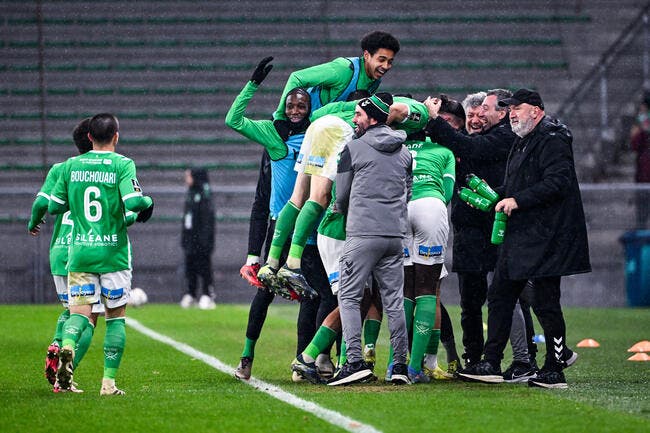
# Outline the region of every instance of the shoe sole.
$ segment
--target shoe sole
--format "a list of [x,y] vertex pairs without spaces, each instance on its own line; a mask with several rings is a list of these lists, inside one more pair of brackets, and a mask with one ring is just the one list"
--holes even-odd
[[322,379],[318,378],[318,374],[316,371],[312,371],[309,367],[306,367],[300,364],[292,364],[291,368],[293,372],[298,374],[301,378],[313,384],[317,385],[323,383]]
[[59,353],[59,365],[57,371],[56,378],[59,384],[61,390],[70,390],[72,384],[73,376],[72,365],[74,356],[72,350],[67,348],[63,348]]
[[280,281],[282,283],[298,294],[301,298],[314,299],[318,297],[318,293],[314,289],[309,286],[305,287],[301,281],[297,278],[290,276],[285,275],[279,271],[277,277]]
[[393,373],[391,376],[390,382],[394,385],[409,385],[412,383],[411,382],[407,375]]
[[473,382],[478,382],[492,384],[503,383],[504,381],[502,376],[493,375],[489,376],[485,375],[473,375],[462,373],[458,373],[459,377],[463,380]]
[[45,376],[48,381],[51,385],[54,385],[56,381],[57,370],[59,358],[58,360],[58,353],[48,351],[46,359]]
[[528,380],[528,386],[531,387],[538,387],[548,389],[567,389],[568,387],[567,383],[562,383],[550,384],[539,382],[535,382],[534,380],[530,380],[529,382]]
[[327,383],[328,386],[334,386],[351,384],[356,383],[362,383],[367,380],[374,376],[370,370],[366,369],[355,373],[347,377]]

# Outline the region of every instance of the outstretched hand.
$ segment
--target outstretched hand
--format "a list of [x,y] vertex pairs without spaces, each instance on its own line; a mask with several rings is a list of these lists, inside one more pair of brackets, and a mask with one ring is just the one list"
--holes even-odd
[[273,65],[269,64],[273,59],[272,55],[261,60],[254,71],[251,77],[251,81],[256,84],[260,85],[266,77],[273,67]]

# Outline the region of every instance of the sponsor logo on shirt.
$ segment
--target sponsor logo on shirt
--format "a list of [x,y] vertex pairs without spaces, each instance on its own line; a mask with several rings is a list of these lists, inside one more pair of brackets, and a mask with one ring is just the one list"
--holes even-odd
[[441,256],[443,251],[443,249],[442,245],[432,246],[428,246],[420,245],[418,248],[418,254],[421,256],[426,257],[430,257]]

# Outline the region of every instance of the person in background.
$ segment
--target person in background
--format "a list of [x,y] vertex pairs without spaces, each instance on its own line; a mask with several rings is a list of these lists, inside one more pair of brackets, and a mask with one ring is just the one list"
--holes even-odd
[[[635,181],[638,183],[650,183],[650,93],[646,92],[640,104],[636,121],[631,130],[630,135],[630,145],[632,150],[637,153],[636,160],[636,168]],[[647,221],[650,214],[650,190],[637,190],[635,198],[636,200],[636,229],[642,229],[646,228]]]
[[181,307],[188,308],[196,303],[199,278],[202,283],[202,292],[197,304],[200,309],[208,310],[215,308],[211,257],[214,247],[215,225],[214,205],[210,188],[207,170],[203,168],[194,168],[185,170],[185,182],[188,187],[184,210],[181,244],[184,251],[185,263],[185,274],[187,282],[187,290],[180,303]]

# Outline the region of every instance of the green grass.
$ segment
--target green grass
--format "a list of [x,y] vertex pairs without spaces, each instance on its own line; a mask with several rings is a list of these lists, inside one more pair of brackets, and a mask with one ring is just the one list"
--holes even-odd
[[[386,433],[431,431],[452,432],[644,432],[650,424],[650,363],[628,362],[627,348],[638,341],[650,338],[650,309],[565,309],[569,344],[573,346],[582,338],[594,338],[602,344],[599,349],[579,349],[580,360],[566,372],[570,389],[550,391],[506,384],[497,386],[449,382],[403,387],[386,386],[380,381],[370,385],[331,389],[326,387],[291,383],[288,366],[295,350],[296,306],[283,304],[271,307],[256,353],[254,376],[308,400],[372,426]],[[332,432],[341,430],[312,415],[289,406],[161,343],[156,342],[132,329],[127,330],[127,346],[117,384],[128,392],[125,397],[99,398],[98,393],[103,362],[101,351],[104,327],[101,319],[91,348],[74,377],[86,392],[82,394],[53,394],[42,374],[44,354],[60,309],[56,306],[0,306],[4,334],[0,378],[1,389],[0,432],[56,432],[73,423],[88,431],[106,431],[113,421],[120,431],[199,432]],[[148,327],[233,365],[238,362],[249,306],[219,305],[215,311],[182,310],[175,305],[148,305],[140,309],[130,309],[129,315]],[[387,332],[383,327],[379,343],[378,375],[383,375],[386,356]],[[451,318],[458,318],[458,307],[449,307]],[[458,342],[460,331],[457,319],[454,323]]]

